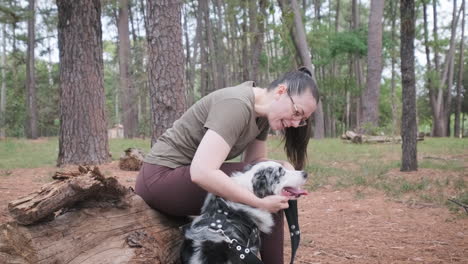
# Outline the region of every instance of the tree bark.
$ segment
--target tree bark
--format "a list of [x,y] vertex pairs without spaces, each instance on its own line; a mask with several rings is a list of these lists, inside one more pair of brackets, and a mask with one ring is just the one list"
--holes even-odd
[[185,74],[182,38],[181,12],[182,2],[179,0],[167,0],[163,1],[151,0],[147,2],[148,26],[147,34],[149,55],[148,62],[149,89],[150,93],[152,113],[152,143],[156,142],[157,138],[165,132],[186,110],[184,75]]
[[128,0],[119,0],[118,30],[119,46],[119,74],[121,97],[123,115],[124,137],[127,138],[132,138],[138,136],[137,130],[138,128],[138,113],[136,96],[137,96],[136,88],[133,84],[132,75],[130,67],[131,63],[130,38],[129,33],[129,15]]
[[[290,7],[293,13],[294,17],[294,25],[293,29],[291,33],[294,41],[297,48],[297,52],[301,60],[302,64],[311,70],[313,80],[317,83],[315,75],[314,67],[312,64],[312,57],[306,39],[305,29],[302,20],[301,14],[299,10],[298,5],[296,0],[290,0]],[[324,117],[323,106],[320,100],[314,113],[314,119],[315,123],[314,130],[314,138],[319,139],[324,138],[325,134],[324,121]],[[282,1],[282,0],[278,1],[282,8],[283,16],[287,16],[286,15],[288,9]]]
[[414,0],[400,0],[401,31],[400,29],[401,42],[400,46],[401,62],[402,90],[402,103],[403,107],[402,112],[402,129],[401,133],[402,137],[402,162],[400,170],[403,171],[414,171],[418,169],[417,156],[417,134],[416,111],[416,98],[415,77],[414,54],[415,24],[415,11]]
[[[435,120],[434,136],[443,137],[448,136],[448,117],[451,109],[449,108],[451,101],[451,97],[450,92],[451,87],[447,87],[447,82],[450,77],[449,70],[454,56],[455,46],[456,28],[460,14],[461,8],[457,15],[456,8],[456,1],[455,1],[453,10],[451,32],[449,49],[445,58],[443,70],[440,73],[441,75],[439,84],[437,88],[437,92],[435,105],[433,106],[435,110],[434,111],[436,115]],[[445,86],[448,89],[444,89]]]
[[399,130],[398,128],[397,115],[397,109],[396,86],[396,72],[397,56],[396,43],[397,41],[396,22],[398,15],[397,11],[398,9],[397,1],[390,1],[392,14],[391,29],[392,48],[391,49],[391,102],[392,116],[393,134],[397,134]]
[[251,39],[252,47],[252,57],[251,63],[252,69],[250,75],[250,80],[254,81],[259,82],[259,69],[260,59],[263,47],[264,39],[265,23],[266,17],[267,0],[259,0],[259,8],[261,13],[258,15],[257,2],[255,1],[249,1],[250,32],[252,35],[252,41]]
[[6,95],[6,24],[2,24],[2,44],[1,67],[1,71],[2,81],[0,93],[0,139],[5,138],[6,136],[6,102],[7,104]]
[[382,65],[382,22],[384,6],[385,5],[384,0],[371,0],[371,6],[368,26],[369,30],[368,35],[368,50],[367,85],[362,94],[361,111],[362,117],[360,125],[361,129],[365,130],[366,125],[370,125],[374,127],[378,127],[379,115],[379,106],[380,88]]
[[26,98],[26,109],[27,113],[26,124],[26,137],[30,139],[36,139],[38,136],[37,124],[38,120],[36,91],[35,70],[35,4],[35,0],[29,0],[28,13],[29,11],[30,16],[28,20],[28,36],[27,59],[26,72],[27,76],[26,89],[27,87]]
[[85,0],[81,1],[67,0],[58,0],[58,34],[60,58],[60,128],[58,165],[71,164],[98,164],[110,161],[107,128],[107,121],[105,111],[105,101],[103,79],[103,55],[101,21],[101,5],[99,0]]
[[461,133],[460,124],[460,117],[462,106],[462,98],[461,93],[462,93],[461,89],[463,80],[464,66],[464,44],[465,22],[465,0],[462,0],[462,24],[460,44],[459,60],[458,67],[459,67],[456,94],[456,110],[455,114],[454,135],[455,137],[462,138],[463,134]]

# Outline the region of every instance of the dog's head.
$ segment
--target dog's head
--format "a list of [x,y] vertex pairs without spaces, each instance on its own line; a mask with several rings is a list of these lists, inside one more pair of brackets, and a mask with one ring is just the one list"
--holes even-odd
[[242,184],[247,186],[255,195],[261,198],[270,195],[283,195],[297,198],[301,195],[308,193],[301,188],[305,183],[307,179],[307,173],[303,171],[289,170],[285,169],[282,165],[277,162],[271,161],[264,161],[248,167],[243,173],[236,175],[237,180]]

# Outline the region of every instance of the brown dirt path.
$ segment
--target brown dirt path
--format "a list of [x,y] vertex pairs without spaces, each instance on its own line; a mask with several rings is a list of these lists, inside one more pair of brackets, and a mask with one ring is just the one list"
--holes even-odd
[[[295,263],[456,263],[468,263],[468,217],[453,214],[447,208],[423,205],[419,206],[410,205],[390,199],[380,192],[369,189],[360,189],[361,196],[357,197],[355,189],[336,190],[329,187],[325,187],[302,198],[299,204],[302,240]],[[11,220],[6,209],[8,202],[36,190],[45,183],[51,181],[51,177],[58,168],[50,167],[30,169],[16,169],[8,171],[0,171],[0,224]],[[137,172],[120,171],[117,162],[113,162],[99,167],[106,176],[116,176],[120,182],[128,186],[133,186]],[[285,242],[286,260],[289,260],[289,241]]]

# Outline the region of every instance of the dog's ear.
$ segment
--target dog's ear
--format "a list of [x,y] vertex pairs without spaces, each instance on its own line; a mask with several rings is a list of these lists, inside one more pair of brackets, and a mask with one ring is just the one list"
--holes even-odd
[[267,178],[264,172],[265,171],[260,171],[256,173],[252,179],[253,190],[255,195],[260,198],[264,198],[268,193],[267,194],[268,188],[268,183]]

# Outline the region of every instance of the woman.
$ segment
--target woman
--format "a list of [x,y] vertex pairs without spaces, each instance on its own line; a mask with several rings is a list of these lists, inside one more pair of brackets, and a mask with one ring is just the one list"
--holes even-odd
[[[288,169],[303,168],[307,155],[306,151],[310,135],[310,117],[315,110],[319,99],[318,91],[309,71],[303,67],[295,71],[287,73],[275,81],[266,89],[256,88],[253,82],[246,82],[237,86],[218,90],[209,94],[197,102],[158,139],[145,159],[136,183],[136,192],[153,208],[167,214],[177,216],[198,215],[207,192],[213,193],[226,199],[266,210],[275,214],[275,226],[271,234],[262,235],[261,257],[264,263],[275,264],[283,263],[283,215],[282,210],[288,208],[288,197],[276,195],[259,198],[249,191],[235,184],[229,176],[233,171],[241,170],[248,164],[267,159],[266,137],[269,129],[284,131],[285,148],[288,158],[294,165],[284,161],[280,162]],[[242,154],[242,162],[226,163],[225,161]]]

